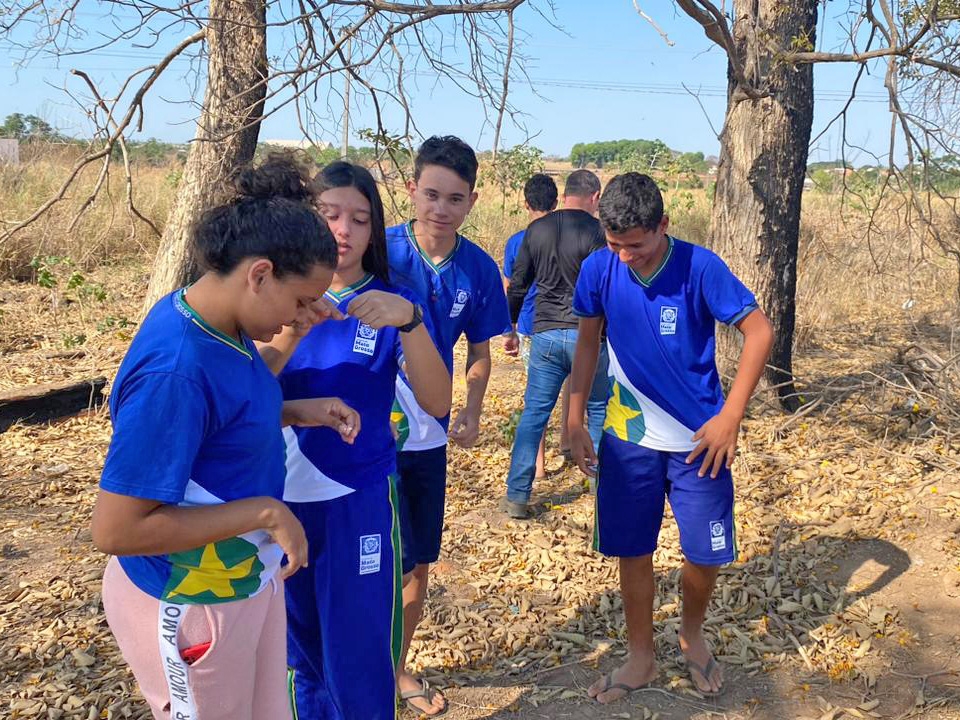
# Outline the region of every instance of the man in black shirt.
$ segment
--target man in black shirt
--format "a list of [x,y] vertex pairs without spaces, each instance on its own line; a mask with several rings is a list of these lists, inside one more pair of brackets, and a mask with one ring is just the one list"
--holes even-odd
[[[600,181],[595,174],[587,170],[575,170],[567,179],[563,195],[564,207],[532,222],[528,228],[513,267],[508,294],[512,322],[516,325],[528,289],[535,283],[537,287],[532,343],[523,413],[516,431],[505,497],[500,507],[512,517],[521,519],[529,516],[528,504],[533,483],[538,445],[564,381],[570,373],[577,339],[578,320],[572,309],[573,295],[582,262],[589,254],[606,246],[605,235],[595,215],[599,203]],[[607,395],[607,361],[604,353],[599,362],[587,410],[590,433],[596,447],[602,431]],[[506,343],[508,350],[518,341],[515,332]]]

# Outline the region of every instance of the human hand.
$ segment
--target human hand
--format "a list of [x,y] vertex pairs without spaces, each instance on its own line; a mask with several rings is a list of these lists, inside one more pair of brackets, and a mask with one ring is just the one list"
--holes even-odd
[[301,400],[287,401],[286,405],[293,418],[290,424],[306,427],[314,427],[319,426],[331,428],[338,432],[343,440],[352,445],[360,430],[360,417],[357,412],[338,398],[311,398]]
[[413,320],[414,312],[413,304],[405,298],[398,294],[382,291],[372,290],[358,295],[348,304],[347,311],[350,316],[354,317],[374,329],[379,329],[389,326],[398,327],[408,324]]
[[685,461],[689,465],[700,455],[705,454],[697,476],[704,477],[709,470],[711,478],[716,478],[721,468],[725,464],[727,468],[731,467],[736,454],[740,418],[730,413],[722,411],[704,423],[693,436],[693,440],[698,441],[698,445],[690,452]]
[[513,357],[517,357],[519,354],[519,337],[516,332],[512,332],[504,335],[504,350],[507,355]]
[[280,577],[285,580],[302,567],[308,566],[308,544],[303,527],[287,506],[282,502],[273,500],[268,508],[264,528],[276,543],[280,546],[287,558],[287,563],[281,567]]
[[320,297],[309,305],[300,309],[294,322],[289,326],[293,335],[297,337],[305,337],[312,328],[328,319],[343,320],[344,316],[334,304],[324,297]]
[[593,445],[593,441],[587,430],[586,430],[581,423],[568,425],[568,436],[571,456],[581,471],[589,477],[596,477],[597,457]]
[[464,408],[458,414],[450,427],[449,437],[461,447],[467,448],[472,447],[476,444],[479,438],[479,414],[472,411],[468,408]]

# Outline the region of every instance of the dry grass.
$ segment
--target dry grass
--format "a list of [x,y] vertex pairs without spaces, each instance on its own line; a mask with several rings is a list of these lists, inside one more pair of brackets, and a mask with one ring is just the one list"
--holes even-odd
[[[896,198],[876,216],[872,232],[867,234],[868,214],[856,208],[854,200],[843,204],[838,196],[811,192],[804,196],[797,298],[798,317],[795,341],[798,350],[817,347],[819,335],[854,317],[872,323],[897,319],[917,324],[942,311],[956,295],[956,268],[912,227],[903,222]],[[51,256],[69,259],[80,270],[152,258],[158,240],[143,222],[132,222],[127,214],[122,173],[114,172],[99,199],[88,207],[75,227],[71,225],[97,181],[97,172],[91,168],[81,176],[81,182],[47,215],[0,245],[0,278],[37,279],[30,261]],[[69,166],[70,158],[52,151],[16,168],[0,165],[0,223],[8,226],[30,215],[40,200],[54,195]],[[504,197],[494,187],[484,187],[462,231],[500,261],[506,239],[527,223],[520,194]],[[175,196],[180,166],[157,167],[134,165],[136,206],[161,229]],[[667,189],[664,196],[674,234],[694,242],[706,243],[709,229],[711,208],[707,190]],[[409,204],[402,187],[390,187],[385,198],[390,222],[400,221],[409,211]]]
[[[126,204],[126,188],[122,168],[115,167],[105,182],[102,192],[77,221],[77,214],[87,201],[97,184],[99,168],[88,167],[79,177],[78,182],[51,211],[6,241],[0,240],[0,278],[30,278],[30,262],[35,258],[53,256],[70,258],[79,266],[86,269],[155,253],[158,239],[145,223],[131,221]],[[68,159],[59,154],[34,158],[16,167],[0,164],[0,224],[5,230],[31,216],[40,203],[56,195],[70,168]],[[134,202],[139,211],[162,229],[174,197],[179,169],[173,166],[167,167],[134,166],[132,170],[134,181]]]

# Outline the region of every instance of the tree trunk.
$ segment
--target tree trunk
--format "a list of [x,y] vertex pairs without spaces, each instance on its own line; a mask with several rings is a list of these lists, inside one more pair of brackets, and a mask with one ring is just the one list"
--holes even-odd
[[208,77],[204,100],[194,141],[191,146],[175,203],[167,222],[155,261],[144,307],[144,313],[163,295],[196,279],[198,271],[190,243],[190,227],[204,210],[226,200],[230,180],[236,171],[253,160],[263,113],[267,72],[266,39],[266,5],[264,0],[210,0],[206,41],[208,52]]
[[[728,107],[723,131],[710,236],[712,247],[756,295],[759,304],[774,325],[775,341],[764,382],[776,387],[782,407],[792,411],[799,405],[792,378],[792,346],[796,314],[795,299],[801,198],[813,115],[813,65],[789,66],[776,58],[776,49],[789,49],[799,43],[814,46],[818,0],[735,0],[733,34],[749,83],[766,93],[761,99],[749,99],[730,75]],[[740,333],[726,331],[718,334],[718,357],[722,370],[732,371],[739,353]]]

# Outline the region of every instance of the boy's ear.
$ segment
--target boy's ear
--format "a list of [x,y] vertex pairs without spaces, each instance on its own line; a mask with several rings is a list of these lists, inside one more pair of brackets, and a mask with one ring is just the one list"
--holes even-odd
[[662,218],[660,222],[660,230],[665,233],[667,231],[669,224],[669,216],[665,213]]
[[470,193],[469,207],[471,211],[476,202],[479,196],[477,192],[474,191]]
[[407,180],[406,187],[408,192],[412,197],[416,191],[417,185],[416,181],[412,178]]

